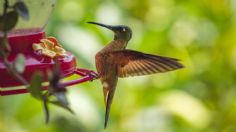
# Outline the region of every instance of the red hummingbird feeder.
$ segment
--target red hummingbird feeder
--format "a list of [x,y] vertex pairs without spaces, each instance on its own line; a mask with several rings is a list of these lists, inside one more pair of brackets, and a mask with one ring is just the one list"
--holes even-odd
[[[48,71],[52,71],[55,64],[58,63],[60,66],[61,73],[64,78],[68,77],[72,75],[78,75],[82,77],[72,80],[63,82],[63,86],[68,86],[78,84],[95,79],[96,73],[88,69],[77,68],[76,57],[71,53],[65,50],[58,42],[55,37],[46,37],[44,30],[44,26],[50,15],[55,3],[49,0],[32,0],[31,2],[25,3],[29,9],[29,14],[33,17],[28,20],[30,21],[24,21],[19,18],[17,25],[12,31],[8,33],[8,42],[11,48],[11,51],[8,57],[8,62],[13,63],[16,57],[19,53],[23,54],[25,58],[25,69],[21,76],[30,83],[31,78],[36,72],[40,72],[43,74],[43,78],[44,82],[48,82]],[[2,58],[0,58],[0,96],[11,95],[27,93],[28,91],[26,87],[8,72],[3,62]],[[43,86],[42,89],[46,90],[48,86]]]

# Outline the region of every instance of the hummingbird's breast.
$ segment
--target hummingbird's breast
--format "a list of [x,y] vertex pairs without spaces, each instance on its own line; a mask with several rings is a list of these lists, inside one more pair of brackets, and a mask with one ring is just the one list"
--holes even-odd
[[[111,42],[105,47],[96,54],[95,58],[96,68],[98,73],[100,77],[107,76],[112,76],[113,74],[114,71],[115,74],[116,72],[116,67],[114,63],[113,64],[113,60],[112,59],[111,61],[109,56],[111,55],[110,53],[117,51],[123,50],[125,49],[127,45],[127,41],[123,40],[114,40]],[[111,71],[112,71],[113,71],[112,73]],[[112,75],[110,75],[111,73]]]
[[111,69],[108,58],[108,52],[98,52],[95,57],[96,68],[98,73],[99,77],[102,78],[107,75],[109,70]]

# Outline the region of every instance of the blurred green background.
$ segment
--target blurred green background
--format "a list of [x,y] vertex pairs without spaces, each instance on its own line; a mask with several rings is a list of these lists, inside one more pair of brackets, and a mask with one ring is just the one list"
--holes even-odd
[[[157,74],[148,76],[140,77],[127,78],[119,80],[111,111],[108,127],[105,131],[110,132],[186,132],[236,132],[236,126],[236,34],[236,0],[230,0],[117,0],[57,0],[54,10],[45,29],[48,36],[55,36],[66,49],[74,53],[78,59],[78,66],[95,70],[94,55],[103,47],[113,39],[113,33],[105,29],[85,23],[88,21],[95,21],[113,25],[120,24],[129,25],[133,31],[133,37],[129,43],[128,48],[149,53],[179,58],[186,67],[180,70],[163,74]],[[103,127],[105,106],[103,100],[102,86],[98,80],[68,88],[68,96],[71,107],[76,114],[72,115],[68,112],[60,108],[50,105],[51,119],[49,124],[44,124],[44,115],[41,102],[37,101],[28,94],[22,95],[0,97],[0,132],[88,132],[95,132],[104,131]]]

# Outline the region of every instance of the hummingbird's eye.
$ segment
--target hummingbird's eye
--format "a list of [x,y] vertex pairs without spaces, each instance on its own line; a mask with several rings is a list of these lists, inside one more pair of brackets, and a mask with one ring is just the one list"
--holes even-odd
[[126,32],[126,29],[124,28],[121,30],[124,32]]

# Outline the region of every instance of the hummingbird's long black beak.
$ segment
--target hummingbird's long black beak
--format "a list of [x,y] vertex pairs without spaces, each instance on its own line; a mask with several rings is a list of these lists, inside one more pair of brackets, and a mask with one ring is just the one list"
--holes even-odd
[[104,27],[113,31],[117,30],[116,29],[116,26],[107,25],[95,22],[89,22],[87,23],[98,25]]

